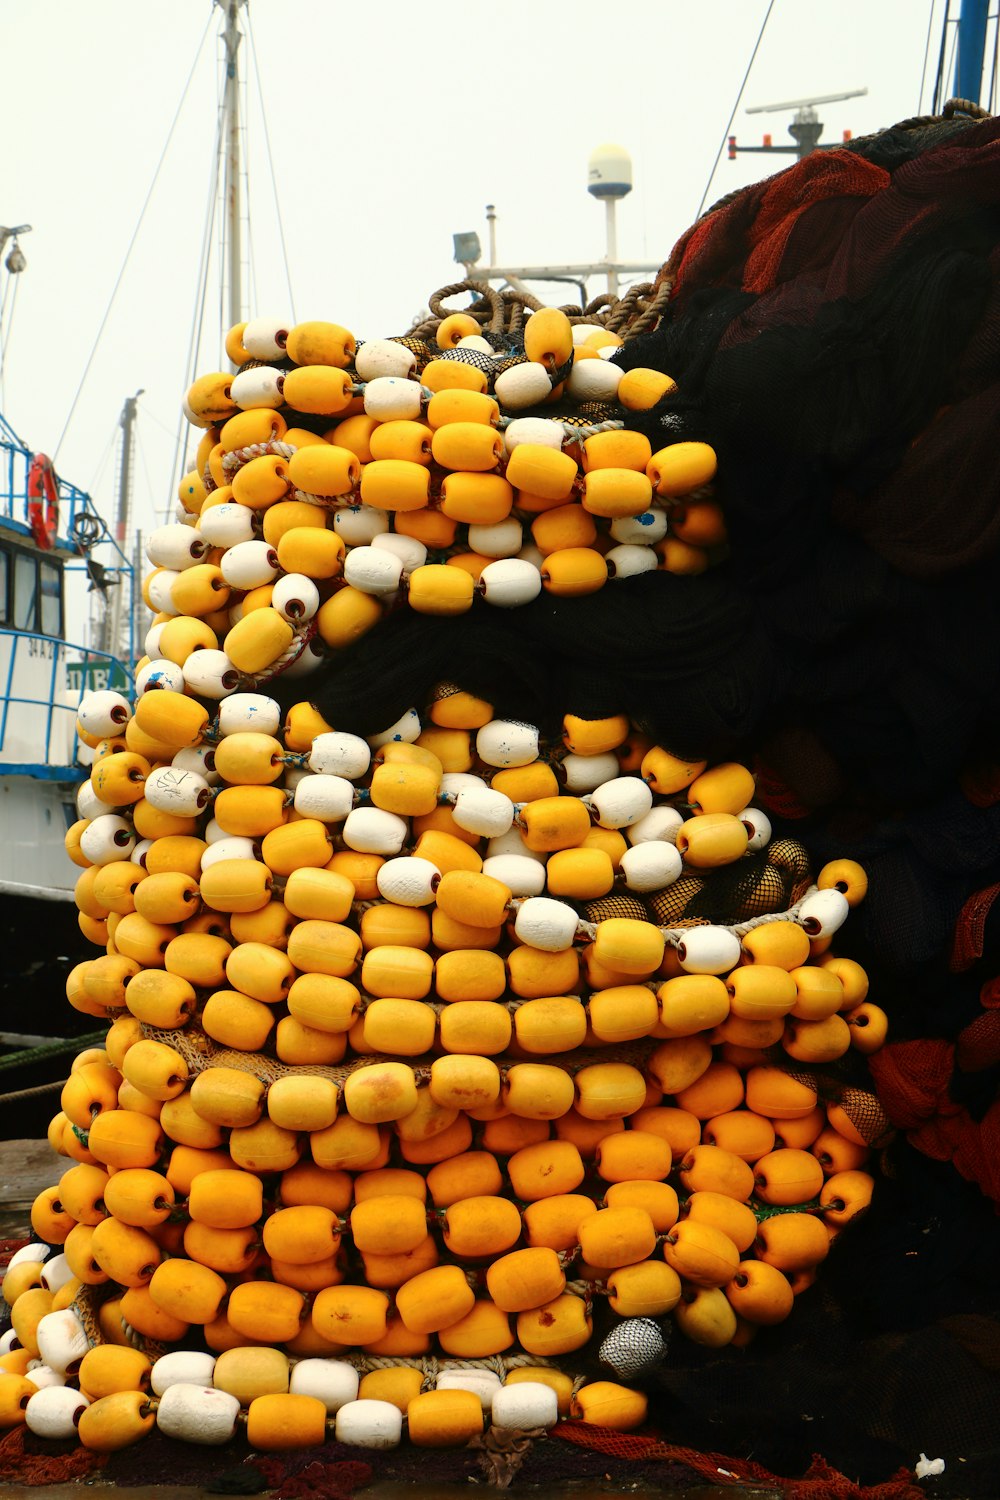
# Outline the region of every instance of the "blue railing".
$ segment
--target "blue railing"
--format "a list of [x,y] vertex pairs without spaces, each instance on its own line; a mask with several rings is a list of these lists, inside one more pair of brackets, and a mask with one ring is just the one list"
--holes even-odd
[[131,676],[118,657],[31,632],[0,630],[0,775],[24,775],[51,780],[75,780],[80,776],[79,743],[75,727],[80,701],[86,692],[110,686],[128,694],[132,688]]
[[[31,538],[32,532],[29,515],[28,477],[35,455],[20,439],[0,414],[0,520]],[[68,481],[58,479],[59,519],[57,544],[61,549],[77,551],[73,541],[80,516],[94,514],[93,505],[89,495]],[[127,565],[127,560],[122,554],[122,562]]]
[[[124,635],[123,647],[130,662],[135,659],[135,573],[131,560],[109,529],[87,493],[67,481],[58,478],[58,529],[51,555],[68,574],[85,574],[101,588],[102,581],[122,590]],[[0,414],[0,527],[32,544],[35,539],[30,517],[29,476],[36,455],[26,446]],[[103,654],[82,647],[68,648],[96,660]],[[119,664],[119,686],[131,680]],[[90,554],[102,552],[100,568]]]

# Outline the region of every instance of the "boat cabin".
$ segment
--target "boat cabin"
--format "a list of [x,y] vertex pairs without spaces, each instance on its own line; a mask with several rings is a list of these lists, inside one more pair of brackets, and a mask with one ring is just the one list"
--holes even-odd
[[[32,452],[0,417],[0,816],[5,830],[0,855],[0,893],[43,892],[68,900],[72,890],[72,865],[65,859],[61,837],[75,817],[74,793],[92,753],[79,743],[75,729],[78,706],[84,691],[106,687],[129,689],[128,668],[114,656],[67,639],[66,573],[88,571],[92,582],[106,578],[106,571],[91,560],[91,549],[111,540],[88,495],[57,477],[50,459]],[[114,560],[115,584],[131,592],[131,571],[120,550]]]

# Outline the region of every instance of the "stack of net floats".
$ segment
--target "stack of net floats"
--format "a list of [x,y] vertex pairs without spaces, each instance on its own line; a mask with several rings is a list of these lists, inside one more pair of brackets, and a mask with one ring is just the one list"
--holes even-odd
[[[845,1055],[874,1052],[886,1030],[860,965],[837,954],[837,931],[867,886],[863,870],[843,860],[812,875],[804,848],[772,834],[743,765],[688,763],[642,737],[626,719],[566,716],[560,744],[450,683],[370,739],[322,719],[310,702],[308,675],[394,608],[444,614],[627,585],[637,571],[703,569],[724,540],[711,448],[683,442],[657,452],[625,423],[671,385],[654,370],[620,371],[608,328],[542,308],[517,336],[486,337],[482,318],[451,314],[430,335],[362,343],[337,325],[252,323],[231,330],[226,349],[240,373],[205,375],[186,394],[187,415],[204,433],[176,522],[150,536],[145,597],[154,613],[132,703],[110,691],[83,700],[78,731],[94,758],[67,841],[83,932],[99,952],[70,973],[69,1004],[110,1024],[104,1046],[76,1059],[49,1140],[71,1163],[32,1208],[38,1242],[16,1254],[2,1286],[14,1323],[0,1350],[0,1424],[111,1451],[158,1429],[193,1443],[225,1443],[242,1423],[257,1450],[320,1444],[460,1446],[493,1425],[541,1431],[569,1418],[627,1431],[649,1420],[640,1380],[663,1358],[670,1329],[705,1346],[741,1345],[784,1318],[873,1190],[867,1159],[886,1122],[870,1092],[821,1083]],[[266,684],[301,677],[301,699],[283,714]]]

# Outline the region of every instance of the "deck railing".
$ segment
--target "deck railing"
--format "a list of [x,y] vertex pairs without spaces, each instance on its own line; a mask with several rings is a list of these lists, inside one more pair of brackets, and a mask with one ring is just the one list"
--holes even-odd
[[127,692],[131,685],[126,669],[116,656],[34,633],[0,629],[0,775],[20,774],[51,780],[78,780],[81,774],[80,745],[76,732],[76,721],[80,700],[87,691],[108,687]]
[[[0,415],[0,520],[7,521],[30,535],[28,479],[34,455]],[[75,536],[78,519],[84,515],[93,513],[93,505],[89,495],[71,483],[60,478],[58,482],[59,505],[58,538],[61,544]]]

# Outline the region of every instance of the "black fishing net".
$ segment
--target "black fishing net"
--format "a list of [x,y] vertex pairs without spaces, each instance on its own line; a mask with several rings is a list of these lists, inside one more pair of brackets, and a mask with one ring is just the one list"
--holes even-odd
[[734,870],[691,877],[639,905],[662,924],[737,918],[787,908],[802,876],[793,848],[803,845],[813,866],[843,854],[867,867],[871,892],[839,946],[870,969],[872,998],[891,1015],[891,1042],[872,1062],[882,1106],[897,1127],[864,1228],[838,1239],[816,1285],[799,1296],[794,1316],[740,1351],[703,1351],[676,1338],[653,1388],[655,1425],[667,1440],[753,1458],[780,1473],[801,1472],[818,1451],[845,1473],[872,1483],[924,1452],[948,1463],[927,1494],[992,1497],[1000,1488],[1000,1300],[998,1296],[1000,1164],[1000,919],[992,907],[1000,879],[1000,553],[1000,247],[1000,121],[951,118],[815,155],[726,202],[686,233],[663,272],[673,294],[656,330],[625,342],[618,362],[667,372],[679,387],[651,411],[626,415],[658,448],[679,440],[708,441],[720,456],[716,493],[730,534],[728,560],[697,577],[649,574],[582,600],[545,597],[503,616],[480,606],[458,624],[399,611],[334,661],[315,688],[315,703],[332,723],[377,732],[444,679],[490,700],[498,714],[534,719],[555,738],[564,711],[595,717],[622,711],[655,740],[685,757],[753,757],[760,803],[774,818],[776,842]]

